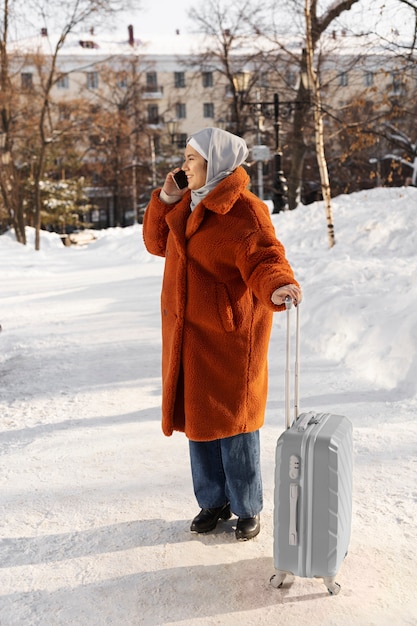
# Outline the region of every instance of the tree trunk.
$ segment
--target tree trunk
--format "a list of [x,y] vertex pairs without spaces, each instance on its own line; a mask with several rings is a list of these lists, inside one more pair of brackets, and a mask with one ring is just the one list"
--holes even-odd
[[331,194],[329,178],[324,146],[324,133],[321,103],[320,86],[318,77],[314,70],[313,63],[314,51],[312,37],[312,26],[310,8],[310,0],[305,0],[306,35],[307,33],[306,46],[307,73],[314,107],[315,135],[315,139],[317,162],[319,167],[323,201],[324,199],[328,232],[329,246],[333,247],[335,243],[335,239],[331,199]]
[[23,208],[20,204],[14,212],[13,217],[13,226],[15,231],[15,235],[17,242],[22,243],[20,244],[26,245],[27,242],[26,237],[25,225],[25,220]]
[[40,184],[40,178],[35,178],[34,203],[34,216],[35,238],[35,250],[38,251],[40,250],[40,241],[41,219],[41,200],[40,187],[39,182]]

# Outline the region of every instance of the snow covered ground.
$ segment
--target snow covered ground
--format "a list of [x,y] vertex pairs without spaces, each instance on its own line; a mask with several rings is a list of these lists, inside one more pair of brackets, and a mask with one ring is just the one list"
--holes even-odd
[[285,314],[275,315],[270,351],[270,392],[262,442],[265,505],[260,536],[244,544],[235,542],[233,520],[219,525],[214,534],[199,536],[189,533],[189,522],[198,510],[192,491],[186,438],[178,434],[166,439],[160,431],[160,342],[159,297],[163,260],[149,256],[143,246],[140,226],[100,232],[98,241],[83,248],[65,248],[56,235],[43,234],[41,252],[17,244],[10,233],[0,237],[0,393],[1,415],[0,450],[0,626],[123,626],[267,624],[325,626],[417,625],[416,575],[417,569],[417,188],[372,190],[333,199],[336,247],[328,248],[324,209],[320,203],[272,217],[303,288],[301,371],[301,408],[344,413],[354,424],[354,511],[350,551],[339,573],[340,595],[331,598],[320,580],[294,579],[277,591],[268,582],[273,571],[272,550],[273,481],[275,442],[283,429]]

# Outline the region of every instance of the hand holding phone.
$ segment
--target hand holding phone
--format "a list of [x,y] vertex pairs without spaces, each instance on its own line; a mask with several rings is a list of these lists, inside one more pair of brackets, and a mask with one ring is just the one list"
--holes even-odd
[[179,190],[185,189],[188,185],[187,177],[185,172],[183,171],[185,170],[180,169],[179,171],[174,174],[173,173],[173,178],[176,185]]

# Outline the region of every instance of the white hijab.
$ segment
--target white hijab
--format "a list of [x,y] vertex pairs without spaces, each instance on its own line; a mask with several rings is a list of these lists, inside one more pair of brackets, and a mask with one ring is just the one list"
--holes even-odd
[[215,127],[202,129],[202,130],[194,134],[186,142],[207,160],[207,173],[205,185],[199,189],[191,192],[191,211],[211,191],[215,188],[218,183],[229,175],[239,166],[244,162],[248,155],[249,151],[245,141],[241,137]]

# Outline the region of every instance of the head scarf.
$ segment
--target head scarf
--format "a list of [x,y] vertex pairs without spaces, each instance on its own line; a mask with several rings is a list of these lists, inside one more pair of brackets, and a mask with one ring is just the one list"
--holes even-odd
[[191,191],[191,209],[193,210],[198,203],[213,190],[220,181],[228,176],[239,166],[244,162],[247,157],[249,152],[246,143],[242,138],[238,136],[218,128],[210,127],[202,130],[194,134],[186,142],[207,160],[207,173],[205,185],[199,189]]

